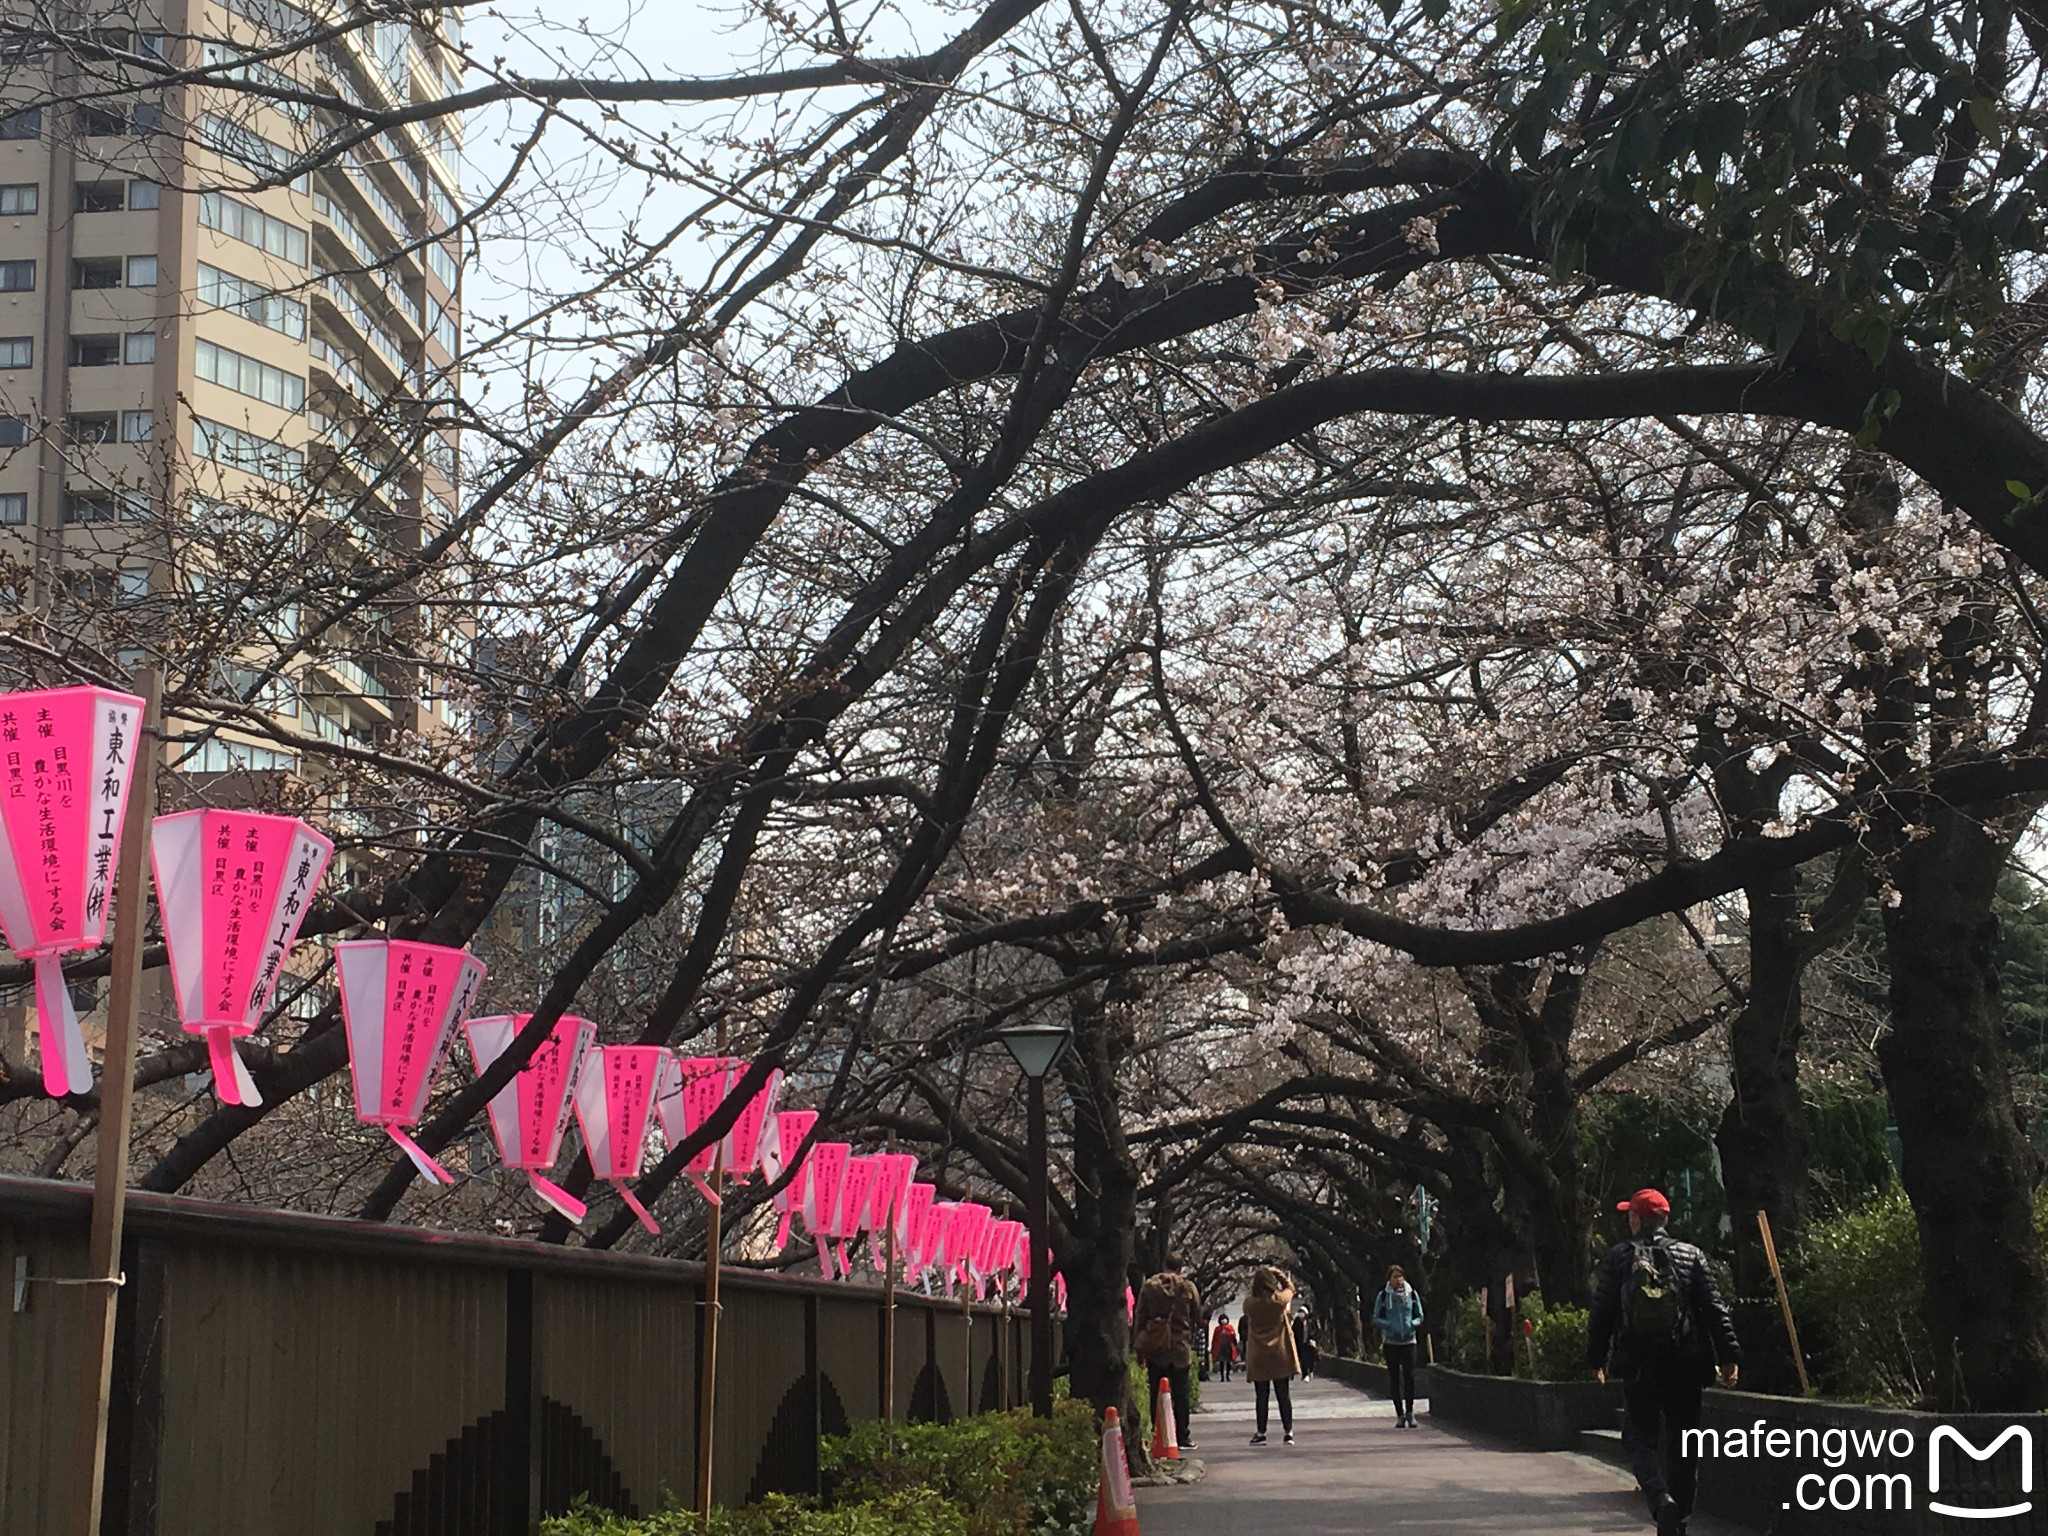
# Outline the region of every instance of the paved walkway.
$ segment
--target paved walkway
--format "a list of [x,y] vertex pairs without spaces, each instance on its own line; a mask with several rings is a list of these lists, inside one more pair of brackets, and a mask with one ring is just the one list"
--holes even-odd
[[[1648,1536],[1653,1529],[1631,1478],[1604,1462],[1577,1454],[1533,1452],[1435,1424],[1423,1406],[1415,1430],[1396,1430],[1390,1404],[1333,1381],[1294,1382],[1296,1445],[1281,1444],[1276,1411],[1266,1447],[1248,1446],[1254,1415],[1251,1389],[1241,1381],[1203,1383],[1203,1403],[1190,1428],[1208,1472],[1201,1484],[1137,1489],[1142,1536],[1358,1536],[1362,1533],[1412,1531],[1447,1536],[1608,1536]],[[1745,1536],[1738,1527],[1697,1515],[1689,1525],[1693,1536]]]

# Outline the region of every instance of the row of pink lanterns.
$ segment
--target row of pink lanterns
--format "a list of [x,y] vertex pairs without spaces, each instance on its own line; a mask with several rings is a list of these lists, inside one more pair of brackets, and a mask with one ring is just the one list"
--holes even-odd
[[[62,972],[62,956],[100,947],[111,907],[115,852],[135,766],[143,700],[104,688],[88,686],[0,694],[0,932],[34,969],[45,1086],[55,1096],[89,1091],[93,1079],[82,1033]],[[177,1009],[185,1031],[206,1038],[218,1094],[226,1103],[260,1104],[259,1093],[231,1041],[254,1031],[270,1005],[333,845],[299,818],[208,808],[157,817],[150,851]],[[1029,1278],[1025,1227],[976,1202],[939,1201],[934,1185],[914,1182],[917,1158],[906,1154],[855,1155],[849,1142],[816,1142],[805,1156],[817,1112],[777,1109],[783,1075],[773,1071],[721,1140],[706,1145],[684,1170],[712,1204],[720,1200],[709,1174],[787,1180],[776,1195],[778,1252],[800,1217],[827,1276],[851,1274],[849,1246],[868,1233],[877,1269],[883,1267],[882,1234],[891,1232],[908,1273],[962,1280],[983,1297],[990,1280]],[[650,1232],[659,1228],[626,1182],[640,1175],[653,1122],[672,1145],[701,1127],[739,1085],[747,1064],[733,1057],[682,1057],[662,1046],[597,1046],[592,1022],[567,1014],[488,1108],[502,1162],[524,1172],[543,1201],[575,1222],[587,1208],[551,1180],[573,1108],[595,1175],[610,1182]],[[354,940],[334,946],[358,1118],[385,1131],[430,1182],[452,1183],[451,1174],[411,1138],[459,1027],[479,1073],[502,1055],[532,1015],[469,1016],[486,970],[468,950],[401,940]]]

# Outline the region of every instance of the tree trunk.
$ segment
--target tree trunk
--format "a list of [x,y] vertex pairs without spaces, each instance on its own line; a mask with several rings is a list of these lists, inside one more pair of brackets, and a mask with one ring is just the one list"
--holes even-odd
[[1761,1241],[1756,1212],[1766,1211],[1780,1252],[1792,1251],[1802,1243],[1810,1218],[1809,1187],[1810,1138],[1798,1077],[1803,1024],[1801,986],[1807,955],[1795,874],[1789,871],[1745,892],[1749,911],[1749,995],[1729,1035],[1732,1094],[1716,1136],[1735,1246],[1735,1310],[1745,1348],[1744,1383],[1759,1391],[1796,1395],[1798,1380]]
[[1128,1461],[1136,1472],[1150,1469],[1129,1376],[1129,1315],[1125,1293],[1133,1278],[1138,1174],[1123,1136],[1116,1088],[1115,1059],[1106,1013],[1095,987],[1078,991],[1070,1008],[1075,1040],[1060,1069],[1073,1100],[1074,1222],[1060,1260],[1068,1291],[1066,1345],[1072,1395],[1090,1402],[1099,1418],[1111,1407],[1118,1409]]
[[1902,1147],[1902,1178],[1913,1203],[1921,1241],[1925,1324],[1936,1345],[1937,1407],[1952,1411],[2011,1413],[2048,1408],[2048,1281],[2032,1225],[2039,1160],[2021,1131],[2011,1090],[2002,1001],[1995,957],[1994,887],[2018,829],[2035,807],[2012,807],[2001,828],[1944,806],[1928,811],[1929,834],[1902,843],[1892,872],[1902,900],[1884,913],[1891,972],[1892,1028],[1878,1046]]

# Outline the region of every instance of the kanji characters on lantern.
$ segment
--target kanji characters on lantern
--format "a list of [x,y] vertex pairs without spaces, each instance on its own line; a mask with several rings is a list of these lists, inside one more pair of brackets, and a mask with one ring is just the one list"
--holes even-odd
[[793,1169],[782,1189],[774,1195],[774,1205],[780,1215],[775,1241],[778,1252],[788,1243],[793,1217],[804,1208],[811,1171],[803,1146],[819,1119],[816,1111],[780,1110],[760,1142],[764,1175],[772,1182],[783,1179],[785,1172]]
[[84,1040],[62,971],[62,955],[99,946],[110,914],[116,852],[135,765],[144,754],[138,741],[143,705],[135,696],[90,686],[0,694],[0,926],[15,954],[34,963],[44,1083],[52,1095],[86,1092],[93,1081]]
[[224,1102],[254,1105],[262,1101],[231,1041],[255,1030],[275,993],[285,962],[333,849],[330,841],[298,818],[234,810],[202,809],[158,817],[153,824],[151,852],[178,1013],[186,1031],[206,1037],[217,1091]]
[[575,1094],[575,1110],[594,1175],[609,1181],[648,1232],[658,1234],[660,1227],[626,1182],[641,1175],[651,1108],[668,1074],[674,1070],[674,1054],[660,1046],[602,1046],[589,1049]]
[[355,940],[336,944],[335,955],[358,1117],[385,1130],[425,1177],[436,1184],[453,1183],[451,1174],[413,1141],[408,1131],[420,1121],[434,1079],[446,1057],[456,1027],[465,1021],[486,973],[484,963],[464,949],[395,940]]
[[[588,1019],[562,1014],[527,1063],[491,1101],[488,1113],[504,1165],[526,1172],[532,1188],[545,1202],[569,1219],[580,1223],[588,1208],[547,1176],[558,1159],[574,1090],[596,1030]],[[479,1073],[486,1071],[508,1048],[533,1016],[523,1014],[472,1019],[466,1027],[472,1058]]]

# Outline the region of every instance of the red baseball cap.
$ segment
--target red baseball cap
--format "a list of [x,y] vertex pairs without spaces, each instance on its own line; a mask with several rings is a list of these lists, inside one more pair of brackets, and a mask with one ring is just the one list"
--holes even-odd
[[1617,1203],[1616,1211],[1627,1212],[1646,1217],[1653,1216],[1668,1217],[1671,1207],[1665,1195],[1653,1188],[1645,1188],[1638,1191],[1630,1198]]

